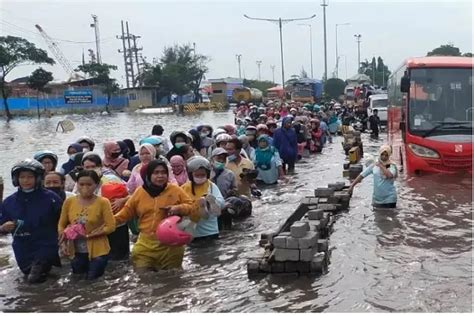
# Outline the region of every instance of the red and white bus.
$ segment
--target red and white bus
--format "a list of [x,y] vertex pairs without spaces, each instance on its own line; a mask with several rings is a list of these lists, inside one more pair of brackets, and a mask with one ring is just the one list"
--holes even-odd
[[473,83],[473,69],[474,59],[469,57],[462,57],[435,56],[429,57],[413,58],[406,60],[401,67],[394,72],[390,78],[388,86],[388,139],[394,154],[394,159],[400,163],[408,173],[472,173],[473,141],[472,137]]

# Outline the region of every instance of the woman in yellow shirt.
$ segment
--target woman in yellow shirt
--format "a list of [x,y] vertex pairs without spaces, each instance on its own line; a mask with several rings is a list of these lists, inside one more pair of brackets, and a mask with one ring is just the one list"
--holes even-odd
[[155,233],[158,226],[162,220],[171,215],[188,216],[196,223],[199,219],[197,204],[194,204],[192,200],[179,186],[168,182],[169,170],[166,163],[161,160],[154,160],[149,163],[147,167],[143,185],[136,190],[119,213],[114,216],[118,225],[120,225],[137,216],[139,225],[139,237],[132,250],[132,259],[135,269],[140,270],[156,270],[177,268],[181,268],[182,262],[184,255],[184,246],[170,246],[162,244],[156,239]]
[[64,202],[58,226],[59,241],[62,246],[63,251],[72,258],[71,265],[73,274],[85,274],[88,280],[96,279],[104,274],[108,259],[110,248],[107,236],[115,230],[115,222],[110,203],[107,199],[98,196],[94,193],[100,182],[100,178],[96,172],[92,170],[82,170],[77,177],[77,182],[79,194],[69,198]]

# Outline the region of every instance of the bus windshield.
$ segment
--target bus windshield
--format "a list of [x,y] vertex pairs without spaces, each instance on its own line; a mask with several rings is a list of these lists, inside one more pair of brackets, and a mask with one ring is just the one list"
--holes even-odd
[[421,69],[411,69],[410,76],[411,83],[410,87],[408,108],[409,124],[409,128],[412,133],[422,135],[426,135],[426,131],[430,131],[436,129],[436,134],[472,133],[472,68],[419,68]]

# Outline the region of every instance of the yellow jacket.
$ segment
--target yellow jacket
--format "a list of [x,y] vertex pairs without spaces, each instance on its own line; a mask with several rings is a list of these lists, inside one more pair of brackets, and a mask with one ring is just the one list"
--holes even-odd
[[[110,203],[106,198],[98,197],[91,205],[86,208],[86,221],[85,226],[86,230],[86,234],[90,234],[94,230],[102,226],[103,226],[104,235],[98,237],[87,239],[87,244],[89,259],[101,256],[106,255],[110,252],[110,247],[107,236],[106,236],[114,231],[116,227]],[[58,225],[58,233],[61,235],[66,227],[71,224],[75,224],[77,219],[80,217],[83,212],[83,208],[80,204],[77,196],[73,196],[66,199],[63,205]],[[68,250],[72,257],[74,257],[74,243],[70,242]]]
[[140,233],[148,236],[154,238],[155,232],[158,225],[163,219],[167,217],[166,211],[162,210],[162,208],[179,205],[181,208],[181,215],[185,216],[189,216],[197,221],[199,217],[198,212],[199,210],[197,204],[178,186],[174,184],[168,183],[166,188],[161,194],[154,198],[147,193],[142,186],[138,188],[120,211],[114,216],[118,226],[137,216],[138,218]]

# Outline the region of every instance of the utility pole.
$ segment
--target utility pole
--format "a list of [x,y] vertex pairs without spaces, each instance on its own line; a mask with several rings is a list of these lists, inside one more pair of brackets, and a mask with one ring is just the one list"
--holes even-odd
[[374,62],[372,64],[372,85],[375,85],[375,70],[376,66],[375,57],[374,58]]
[[247,18],[252,20],[269,21],[267,22],[277,23],[279,27],[280,43],[281,66],[282,74],[282,85],[284,88],[285,82],[284,66],[283,45],[282,28],[282,24],[287,23],[294,21],[307,20],[312,19],[317,15],[313,15],[310,17],[305,18],[285,19],[280,18],[276,19],[270,19],[258,18],[248,17],[250,16],[246,15],[243,16]]
[[360,73],[360,46],[361,38],[361,34],[355,34],[354,37],[355,37],[358,44],[358,68],[357,72]]
[[193,52],[194,58],[196,55],[196,44],[197,43],[193,42]]
[[258,80],[261,81],[261,67],[262,61],[258,61],[260,60],[256,61],[256,63],[258,67]]
[[138,56],[138,52],[142,50],[143,49],[142,47],[138,48],[137,47],[136,42],[137,38],[141,38],[140,36],[132,35],[131,36],[133,40],[133,48],[131,48],[131,52],[132,50],[135,56],[135,60],[137,68],[137,76],[135,81],[135,85],[138,83],[139,86],[141,86],[140,81],[141,78],[140,77],[141,72],[140,69],[140,64]]
[[272,70],[272,80],[274,84],[275,82],[275,65],[272,65],[270,66]]
[[350,23],[343,23],[341,24],[336,24],[335,26],[336,32],[335,36],[336,46],[335,51],[336,49],[336,62],[335,73],[335,77],[338,78],[339,59],[338,52],[338,26],[350,25]]
[[[117,39],[122,39],[122,50],[118,50],[119,53],[123,53],[124,63],[125,69],[126,87],[129,88],[137,86],[137,84],[141,84],[138,79],[141,72],[140,69],[139,55],[138,52],[142,50],[142,47],[137,47],[137,39],[142,37],[130,34],[129,29],[128,22],[121,21],[121,29],[122,33],[121,36],[117,36]],[[135,66],[137,70],[135,77]],[[131,45],[133,40],[133,46]]]
[[236,56],[238,63],[239,79],[243,78],[241,76],[241,62],[242,54],[237,54]]
[[100,40],[99,23],[98,18],[96,15],[92,15],[92,16],[94,23],[89,25],[91,26],[89,27],[93,27],[95,31],[96,50],[97,62],[97,63],[101,64],[101,57],[100,44]]
[[324,63],[325,65],[324,82],[328,81],[327,80],[327,44],[326,19],[326,8],[328,5],[325,0],[322,1],[324,2],[320,5],[323,7],[323,11],[324,29]]
[[313,66],[313,53],[312,38],[313,40],[312,33],[312,25],[310,24],[300,24],[298,25],[304,26],[308,26],[310,31],[310,58],[311,78],[314,79]]

